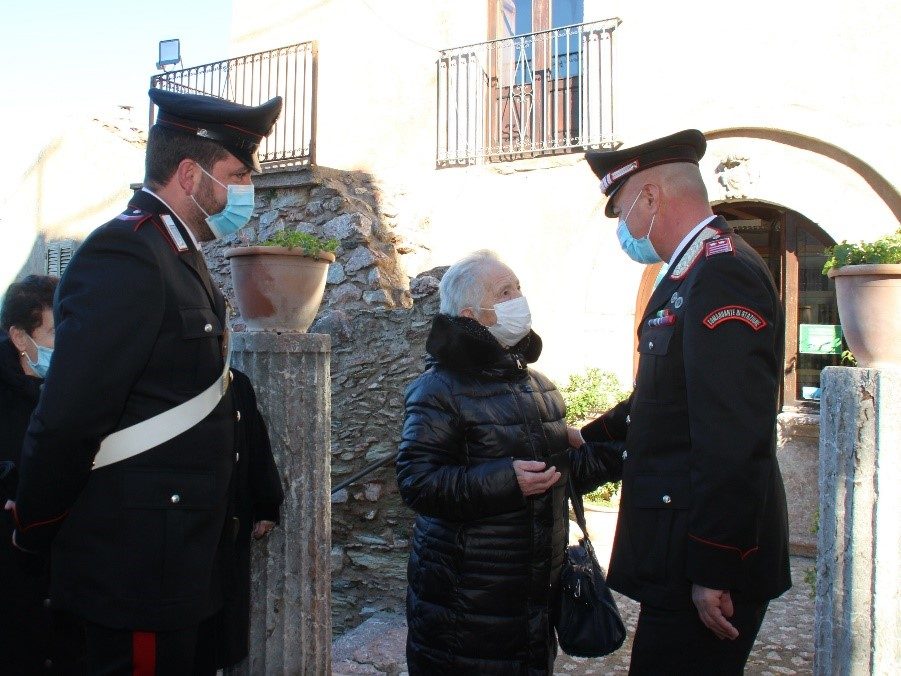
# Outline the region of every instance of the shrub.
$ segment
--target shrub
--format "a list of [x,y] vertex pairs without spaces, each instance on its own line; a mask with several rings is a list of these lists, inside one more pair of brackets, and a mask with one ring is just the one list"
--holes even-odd
[[294,231],[283,230],[276,233],[268,239],[259,243],[259,246],[274,246],[285,247],[290,249],[301,248],[307,256],[315,256],[321,252],[335,252],[340,242],[335,238],[324,240],[315,235],[294,230]]
[[[596,368],[590,368],[583,374],[571,374],[566,386],[560,389],[567,407],[566,419],[568,424],[576,426],[602,414],[627,396],[628,392],[623,389],[616,375]],[[584,495],[583,499],[588,502],[605,506],[618,505],[620,482],[611,482],[602,485],[593,491]]]
[[604,412],[626,397],[629,393],[623,389],[616,375],[596,368],[590,368],[583,374],[573,374],[569,376],[569,382],[560,391],[567,406],[566,420],[571,426],[591,419]]
[[859,242],[855,244],[844,241],[826,250],[828,258],[821,273],[826,274],[830,270],[848,265],[871,264],[901,264],[901,227],[896,232],[871,242]]

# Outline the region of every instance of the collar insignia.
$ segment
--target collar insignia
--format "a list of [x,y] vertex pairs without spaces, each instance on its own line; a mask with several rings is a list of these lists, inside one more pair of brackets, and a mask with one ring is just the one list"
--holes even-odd
[[164,224],[178,251],[181,252],[189,250],[185,241],[172,218],[169,214],[161,214],[160,217]]
[[670,279],[677,280],[682,279],[693,266],[700,257],[704,249],[704,245],[705,241],[720,234],[720,231],[707,225],[694,239],[681,256],[669,275]]

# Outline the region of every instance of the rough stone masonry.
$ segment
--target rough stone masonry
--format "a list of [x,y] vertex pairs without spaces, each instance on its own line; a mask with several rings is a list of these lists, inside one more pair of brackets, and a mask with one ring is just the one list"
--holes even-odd
[[[331,383],[332,387],[331,476],[334,485],[373,462],[396,452],[403,415],[403,393],[407,384],[423,370],[424,346],[431,318],[437,311],[437,287],[441,269],[410,278],[405,270],[415,269],[425,248],[415,240],[423,224],[399,218],[395,203],[403,195],[386,199],[368,174],[316,167],[257,176],[255,219],[239,234],[203,246],[212,275],[233,307],[232,328],[245,329],[236,309],[225,248],[261,242],[280,230],[297,230],[340,241],[335,263],[330,266],[324,300],[310,332],[330,334],[332,343]],[[332,617],[335,636],[380,611],[402,612],[409,533],[413,516],[399,501],[392,464],[332,497]]]

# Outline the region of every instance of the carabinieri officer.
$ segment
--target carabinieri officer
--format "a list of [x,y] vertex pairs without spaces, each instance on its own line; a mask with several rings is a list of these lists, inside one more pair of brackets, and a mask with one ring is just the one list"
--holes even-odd
[[255,206],[250,172],[261,169],[255,153],[282,110],[280,97],[253,108],[205,96],[187,95],[153,89],[149,95],[160,111],[147,139],[145,183],[122,214],[94,231],[77,251],[61,280],[55,303],[56,343],[53,361],[23,446],[20,482],[15,507],[15,545],[27,551],[40,551],[52,544],[52,603],[85,620],[90,674],[191,673],[198,625],[218,609],[222,601],[220,558],[227,549],[225,521],[233,462],[233,408],[229,384],[226,305],[212,281],[197,243],[230,234],[246,224]]
[[706,139],[699,130],[688,130],[637,146],[610,152],[588,152],[587,159],[607,197],[606,216],[618,219],[617,236],[626,255],[644,265],[668,260],[669,266],[642,314],[638,337],[639,365],[632,397],[581,430],[587,441],[624,439],[622,495],[609,572],[609,586],[642,603],[629,667],[632,674],[741,674],[769,602],[790,587],[785,494],[776,456],[776,419],[781,383],[785,331],[781,301],[770,273],[760,256],[720,217],[713,215],[697,162],[705,153]]

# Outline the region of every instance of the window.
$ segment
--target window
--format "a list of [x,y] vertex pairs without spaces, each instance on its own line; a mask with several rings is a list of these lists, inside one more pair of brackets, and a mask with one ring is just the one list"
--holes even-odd
[[441,50],[437,65],[437,144],[436,163],[438,167],[467,165],[480,162],[505,162],[515,159],[567,153],[592,148],[618,146],[613,131],[613,33],[621,22],[617,17],[584,23],[584,0],[488,0],[488,41]]
[[70,261],[75,248],[75,243],[69,240],[49,242],[47,245],[46,256],[46,274],[59,277],[63,274]]
[[[835,243],[820,227],[797,212],[757,202],[730,202],[712,206],[714,212],[724,217],[733,229],[759,253],[770,269],[779,291],[785,314],[785,353],[782,402],[783,410],[804,410],[817,408],[820,396],[820,375],[823,368],[840,363],[844,346],[839,325],[834,282],[821,273],[826,258],[825,249]],[[660,265],[654,265],[645,270],[636,304],[636,323],[640,317],[651,294]]]

